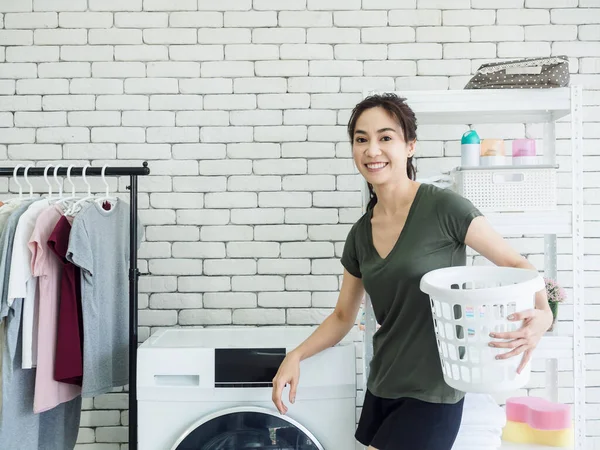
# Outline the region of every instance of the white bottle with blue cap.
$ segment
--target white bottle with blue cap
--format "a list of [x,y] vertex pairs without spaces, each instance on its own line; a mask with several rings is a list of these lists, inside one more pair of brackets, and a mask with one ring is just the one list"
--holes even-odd
[[475,130],[469,130],[463,134],[461,141],[461,166],[466,167],[479,166],[480,162],[480,138]]

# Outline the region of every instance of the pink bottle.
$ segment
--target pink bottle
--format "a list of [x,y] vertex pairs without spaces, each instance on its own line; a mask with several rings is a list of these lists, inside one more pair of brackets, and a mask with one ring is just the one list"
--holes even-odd
[[536,147],[536,141],[533,139],[517,139],[512,142],[512,157],[513,165],[533,165],[537,164]]

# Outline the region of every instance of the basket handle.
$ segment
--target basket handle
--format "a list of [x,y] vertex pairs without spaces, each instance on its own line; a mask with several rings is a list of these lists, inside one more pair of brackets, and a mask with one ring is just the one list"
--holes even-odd
[[520,183],[524,182],[525,178],[524,173],[520,172],[514,172],[510,173],[504,172],[495,172],[492,176],[492,180],[494,184],[516,183]]

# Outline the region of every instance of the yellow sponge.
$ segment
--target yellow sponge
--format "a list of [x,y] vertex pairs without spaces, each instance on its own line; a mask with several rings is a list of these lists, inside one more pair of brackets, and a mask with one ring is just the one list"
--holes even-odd
[[507,421],[503,431],[502,439],[511,442],[527,444],[536,444],[553,447],[564,447],[569,448],[573,446],[574,439],[572,427],[559,430],[547,430],[535,429],[526,423],[511,421]]

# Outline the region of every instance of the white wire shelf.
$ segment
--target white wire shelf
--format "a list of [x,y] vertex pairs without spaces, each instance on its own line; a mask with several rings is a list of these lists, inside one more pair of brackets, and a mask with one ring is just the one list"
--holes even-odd
[[538,359],[552,359],[573,358],[573,336],[564,336],[544,335],[533,353],[533,358]]
[[561,235],[570,235],[572,232],[572,213],[569,211],[558,210],[554,211],[542,211],[494,213],[488,213],[482,211],[496,231],[505,236],[516,235],[552,234]]
[[419,124],[466,124],[499,123],[541,123],[556,120],[566,116],[571,113],[571,94],[569,88],[558,88],[554,89],[524,89],[450,90],[408,91],[396,92],[405,98],[415,113]]

